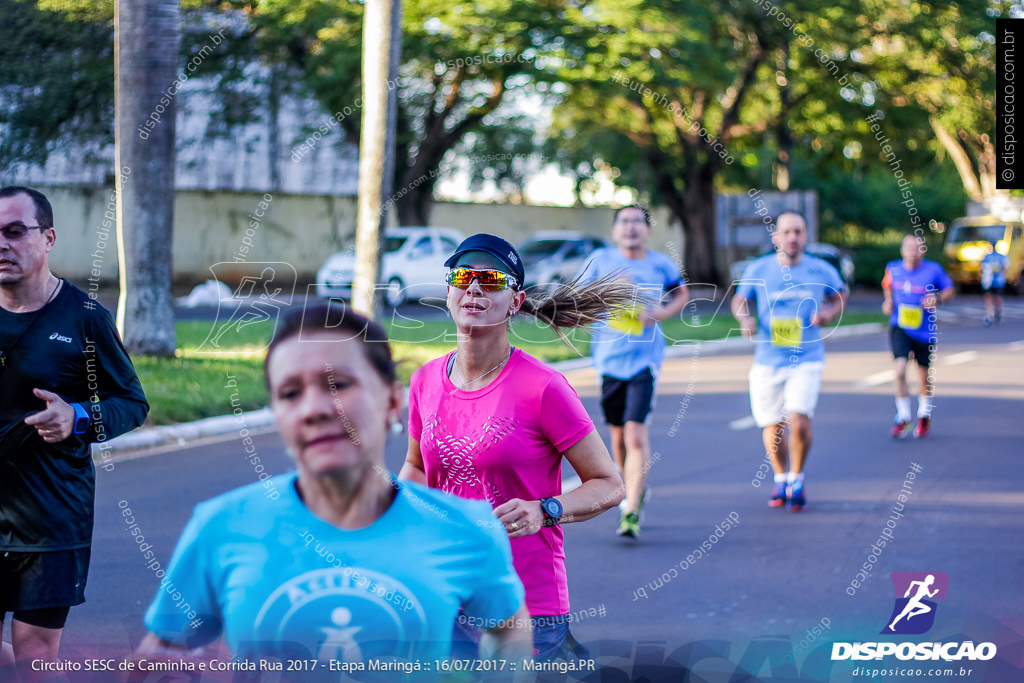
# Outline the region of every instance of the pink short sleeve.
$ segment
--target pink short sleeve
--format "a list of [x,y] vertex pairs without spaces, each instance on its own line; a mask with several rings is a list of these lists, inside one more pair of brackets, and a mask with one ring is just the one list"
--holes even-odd
[[560,453],[563,453],[596,428],[576,392],[561,373],[554,373],[543,394],[540,413],[541,431]]

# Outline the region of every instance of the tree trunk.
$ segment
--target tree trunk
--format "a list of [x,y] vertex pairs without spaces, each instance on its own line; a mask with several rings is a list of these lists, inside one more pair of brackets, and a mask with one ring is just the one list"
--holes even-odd
[[[422,174],[406,181],[400,191],[404,190],[406,194],[396,202],[400,226],[429,226],[433,207],[433,189],[437,179]],[[404,178],[409,177],[408,172]],[[434,173],[438,172],[435,168]]]
[[360,131],[359,185],[355,274],[352,301],[353,308],[369,317],[374,318],[378,298],[377,287],[380,277],[380,251],[382,218],[384,203],[383,192],[388,188],[385,180],[387,151],[389,132],[389,90],[387,84],[390,76],[393,50],[392,19],[394,10],[401,11],[400,0],[368,0],[364,16],[362,68],[363,100],[362,121]]
[[776,133],[777,139],[777,149],[774,170],[774,184],[776,189],[783,192],[788,191],[790,186],[790,159],[792,147],[792,137],[788,120],[791,104],[791,89],[789,83],[789,41],[784,41],[777,67],[777,74],[782,74],[783,80],[780,86],[780,117]]
[[404,194],[397,202],[400,224],[407,226],[429,226],[433,205],[433,189],[439,176],[440,163],[449,146],[445,139],[438,137],[431,139],[424,139],[419,147],[413,164],[407,167],[401,177],[401,186],[396,191]]
[[684,192],[683,210],[685,214],[677,216],[684,227],[686,242],[685,261],[689,283],[721,284],[720,272],[717,266],[717,247],[714,205],[714,171],[705,163],[696,167],[689,175]]
[[930,122],[938,139],[952,159],[959,173],[968,197],[973,200],[981,200],[985,198],[978,176],[969,156],[958,140],[949,133],[936,116],[930,116]]
[[279,192],[281,188],[280,157],[281,142],[280,137],[281,76],[279,67],[271,65],[268,86],[267,104],[268,110],[268,146],[269,150],[268,157],[270,181],[270,191],[274,193]]
[[384,232],[392,206],[386,199],[393,196],[399,159],[404,159],[406,146],[398,147],[398,121],[399,117],[398,100],[398,83],[400,72],[402,52],[403,30],[402,24],[403,18],[402,0],[392,0],[389,66],[389,83],[397,84],[388,93],[387,116],[387,139],[385,143],[385,159],[382,180],[382,196],[385,200],[381,214],[381,249],[383,249]]
[[164,356],[172,356],[175,349],[175,323],[171,293],[175,155],[176,81],[180,46],[180,5],[178,0],[117,0],[115,12],[115,100],[115,156],[119,174],[128,178],[117,186],[117,231],[120,262],[120,293],[117,314],[117,324],[126,347],[131,353]]

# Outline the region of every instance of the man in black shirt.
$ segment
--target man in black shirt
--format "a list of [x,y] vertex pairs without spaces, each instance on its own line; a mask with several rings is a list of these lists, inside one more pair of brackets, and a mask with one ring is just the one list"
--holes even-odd
[[70,607],[83,602],[92,535],[95,479],[89,444],[111,438],[141,425],[149,408],[137,376],[108,313],[80,289],[50,273],[47,258],[56,241],[52,209],[44,194],[28,188],[12,186],[0,188],[0,633],[7,613],[12,612],[12,649],[5,644],[0,660],[13,656],[27,679],[31,660],[56,661],[63,627]]

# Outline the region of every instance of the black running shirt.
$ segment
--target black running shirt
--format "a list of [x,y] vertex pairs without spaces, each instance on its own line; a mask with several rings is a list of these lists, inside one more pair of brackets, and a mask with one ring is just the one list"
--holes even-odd
[[[141,425],[150,409],[136,373],[108,312],[78,288],[65,280],[57,297],[37,312],[13,313],[0,307],[0,347],[6,359],[0,371],[0,551],[42,552],[90,547],[93,523],[95,472],[90,454],[90,443],[109,439]],[[23,418],[45,408],[45,402],[32,394],[34,388],[52,391],[69,403],[81,403],[90,414],[90,430],[57,443],[47,444]]]

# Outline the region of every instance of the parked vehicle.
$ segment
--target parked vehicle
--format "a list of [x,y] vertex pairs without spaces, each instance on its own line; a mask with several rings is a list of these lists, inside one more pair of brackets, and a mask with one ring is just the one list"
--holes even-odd
[[1009,264],[1006,274],[1007,288],[1014,287],[1024,295],[1024,224],[1020,221],[1007,221],[991,215],[955,219],[948,232],[944,247],[945,267],[955,284],[962,288],[966,286],[980,286],[981,276],[981,262],[994,243],[997,251],[1007,256]]
[[569,231],[538,231],[534,236],[518,245],[517,250],[523,260],[526,274],[526,287],[537,286],[552,288],[572,280],[580,271],[587,258],[595,249],[607,246],[607,242],[603,238],[584,235],[580,233]]
[[[407,301],[433,296],[445,297],[446,287],[444,262],[455,250],[464,238],[461,232],[446,228],[418,227],[401,227],[385,231],[385,238],[381,282],[385,283],[384,300],[389,306],[396,307]],[[329,256],[318,272],[316,290],[320,297],[346,299],[351,298],[355,267],[354,249]]]
[[[805,246],[804,252],[828,262],[837,270],[848,286],[852,283],[855,269],[852,258],[833,245],[824,243],[810,243]],[[733,263],[730,267],[730,278],[733,283],[742,279],[743,274],[747,267],[756,257],[750,257]],[[760,255],[765,255],[773,252],[775,247],[768,247]]]

